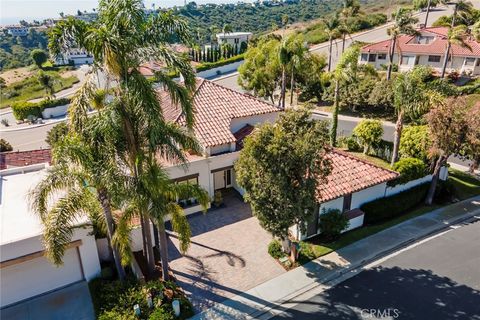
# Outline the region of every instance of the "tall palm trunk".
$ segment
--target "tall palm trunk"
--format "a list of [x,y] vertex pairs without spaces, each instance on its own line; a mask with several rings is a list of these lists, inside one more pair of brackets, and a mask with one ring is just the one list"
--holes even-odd
[[293,104],[293,100],[294,88],[295,83],[294,82],[294,68],[292,67],[291,78],[290,89],[291,93],[290,96],[290,108]]
[[98,190],[98,198],[101,204],[105,217],[107,229],[108,242],[112,248],[113,257],[114,261],[120,281],[123,281],[125,278],[125,271],[121,263],[121,258],[118,250],[116,246],[112,245],[112,239],[114,232],[114,222],[111,210],[110,202],[106,190]]
[[346,33],[343,33],[342,40],[342,51],[341,51],[342,53],[342,55],[345,49],[346,37]]
[[332,71],[331,70],[332,53],[333,42],[333,38],[334,37],[330,36],[329,41],[329,47],[328,64],[328,72]]
[[284,110],[285,109],[285,105],[286,87],[286,69],[284,65],[282,67],[282,71],[281,90],[281,94],[279,104],[280,108]]
[[427,27],[428,19],[430,11],[431,4],[431,0],[428,0],[428,1],[426,9],[426,14],[424,24],[425,27]]
[[438,183],[440,171],[442,166],[443,166],[447,159],[446,155],[441,155],[437,160],[433,174],[430,186],[427,195],[425,202],[425,204],[430,205],[432,204],[435,193],[436,187]]
[[337,131],[338,123],[339,103],[339,92],[340,86],[339,81],[337,78],[335,82],[334,103],[334,108],[332,116],[332,123],[330,135],[331,144],[334,148],[336,145]]
[[387,80],[390,80],[393,67],[393,60],[395,51],[396,41],[397,41],[396,36],[393,36],[391,40],[391,44],[389,52],[389,64],[387,70]]
[[159,221],[158,226],[160,242],[160,256],[162,268],[162,274],[163,278],[165,281],[169,280],[168,255],[168,241],[167,234],[165,228],[165,224],[163,221]]
[[446,70],[449,58],[449,55],[451,47],[451,43],[448,41],[446,50],[444,56],[445,57],[444,60],[442,68],[441,78],[444,78],[446,74]]
[[400,110],[398,114],[394,135],[394,142],[392,155],[391,162],[392,167],[394,163],[398,160],[399,148],[400,141],[403,128],[403,123],[404,111]]
[[455,3],[454,7],[454,11],[452,17],[451,27],[453,28],[455,25],[456,19],[458,8],[458,3]]
[[[154,243],[156,248],[156,252],[159,257],[160,257],[160,250],[159,233],[158,228],[156,223],[152,220],[151,222],[152,222],[154,238]],[[158,261],[156,260],[155,260],[156,262]]]

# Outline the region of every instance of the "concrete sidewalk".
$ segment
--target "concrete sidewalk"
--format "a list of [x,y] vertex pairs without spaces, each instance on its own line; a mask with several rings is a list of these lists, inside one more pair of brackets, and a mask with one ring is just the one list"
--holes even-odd
[[371,236],[317,259],[247,291],[242,294],[227,300],[195,316],[191,319],[247,319],[256,318],[293,298],[317,287],[322,284],[333,280],[354,269],[373,261],[413,242],[437,232],[451,225],[480,214],[480,195],[467,200],[444,207],[384,230]]

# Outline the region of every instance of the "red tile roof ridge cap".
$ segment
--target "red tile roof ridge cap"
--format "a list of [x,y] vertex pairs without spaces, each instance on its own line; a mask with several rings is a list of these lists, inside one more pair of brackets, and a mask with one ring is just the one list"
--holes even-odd
[[363,163],[370,165],[388,172],[396,174],[398,177],[399,173],[398,172],[388,169],[384,168],[373,163],[355,156],[349,153],[342,150],[340,150],[336,148],[332,148],[331,151],[332,152],[337,153],[341,155],[345,156]]
[[230,91],[233,93],[243,96],[252,100],[272,106],[276,108],[280,111],[282,110],[279,107],[272,103],[268,101],[262,100],[254,96],[247,94],[246,93],[237,91],[227,87],[221,85],[216,83],[213,81],[205,79],[203,79],[204,81],[226,90]]

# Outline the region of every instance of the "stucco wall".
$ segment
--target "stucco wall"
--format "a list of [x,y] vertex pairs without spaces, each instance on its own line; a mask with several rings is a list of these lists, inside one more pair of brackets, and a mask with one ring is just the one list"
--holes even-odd
[[353,194],[352,196],[351,209],[359,208],[362,204],[366,203],[379,198],[384,197],[386,188],[386,183],[382,183],[372,187],[362,190]]
[[271,113],[263,114],[245,117],[235,118],[231,120],[230,126],[231,132],[236,132],[243,127],[248,124],[254,126],[258,124],[264,123],[267,122],[273,123],[277,119],[280,114],[280,112],[273,112]]
[[241,60],[233,63],[203,71],[197,73],[196,76],[199,77],[208,79],[219,75],[236,71],[240,65],[245,61]]
[[42,111],[42,117],[45,119],[49,119],[49,118],[62,116],[66,114],[68,109],[69,105],[64,105],[62,106],[58,106],[50,108],[47,108]]

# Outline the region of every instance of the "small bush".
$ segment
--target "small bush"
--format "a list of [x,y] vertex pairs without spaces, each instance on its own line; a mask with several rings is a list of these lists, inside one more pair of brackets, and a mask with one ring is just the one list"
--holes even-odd
[[275,239],[271,241],[268,246],[268,252],[273,258],[278,259],[284,256],[285,255],[283,252],[281,243],[277,240]]
[[13,149],[10,143],[7,141],[3,139],[0,139],[0,152],[5,152],[12,151]]
[[199,72],[211,69],[229,64],[239,61],[243,60],[245,55],[242,54],[225,59],[224,59],[214,62],[205,62],[201,64],[196,67],[196,71]]
[[175,318],[173,311],[169,310],[161,309],[157,309],[152,312],[149,317],[149,320],[174,320]]
[[424,183],[395,195],[375,200],[362,205],[361,209],[365,214],[365,222],[369,224],[381,222],[401,215],[413,208],[423,201],[427,193],[430,183]]
[[60,141],[67,135],[68,131],[68,127],[66,123],[64,122],[60,122],[54,126],[49,130],[47,134],[47,138],[45,140],[50,147],[52,147]]
[[338,141],[338,143],[340,147],[348,149],[350,151],[360,151],[361,149],[361,147],[358,142],[355,136],[351,135],[353,136],[347,137],[340,137]]
[[397,161],[394,165],[392,169],[401,174],[398,178],[390,182],[389,185],[394,186],[392,185],[404,184],[410,181],[418,179],[423,177],[428,174],[428,169],[426,164],[422,161],[418,159],[414,158],[404,158]]
[[420,126],[408,126],[403,129],[399,147],[399,153],[401,157],[410,158],[416,158],[421,160],[427,164],[428,158],[429,149],[431,148],[432,143],[429,137],[428,127],[425,125]]
[[326,238],[330,240],[338,238],[342,231],[349,226],[349,221],[345,214],[343,214],[340,210],[336,209],[332,209],[326,210],[324,208],[321,213],[320,218],[320,226],[321,234],[325,236]]

